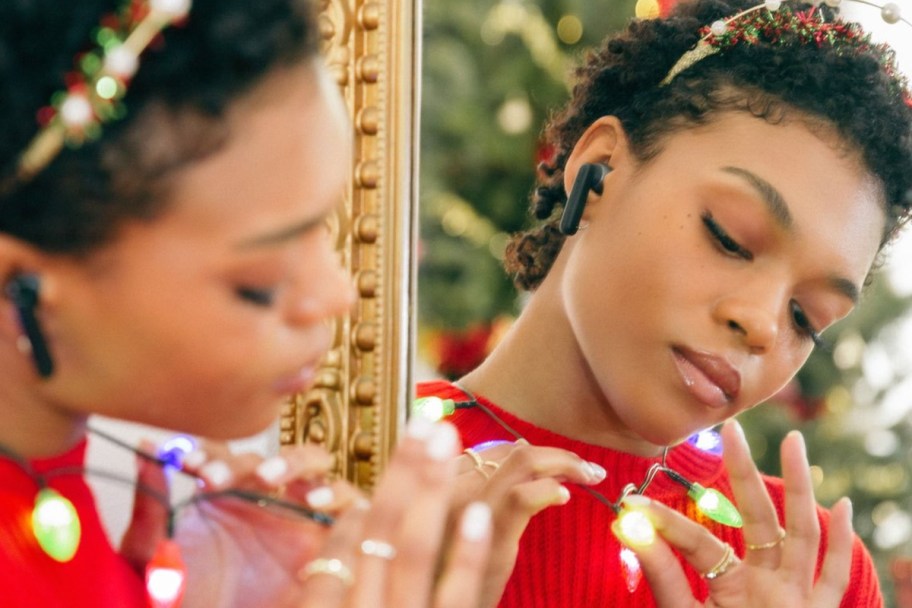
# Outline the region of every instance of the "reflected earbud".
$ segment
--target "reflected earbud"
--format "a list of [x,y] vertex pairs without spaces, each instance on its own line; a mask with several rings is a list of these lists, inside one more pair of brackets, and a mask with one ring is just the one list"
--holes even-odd
[[40,280],[35,274],[22,274],[11,279],[5,286],[5,292],[12,302],[17,311],[22,329],[28,342],[30,352],[38,374],[45,379],[53,373],[53,362],[45,339],[35,312],[39,300]]
[[581,166],[573,185],[562,214],[559,226],[560,232],[567,236],[573,235],[578,231],[581,218],[590,190],[600,195],[603,190],[603,181],[605,177],[611,170],[607,165],[599,163],[586,163]]

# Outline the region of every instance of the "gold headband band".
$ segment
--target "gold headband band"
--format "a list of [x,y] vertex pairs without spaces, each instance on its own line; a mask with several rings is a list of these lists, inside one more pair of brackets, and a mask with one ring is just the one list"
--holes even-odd
[[[895,54],[888,46],[875,44],[858,24],[839,21],[827,21],[817,6],[803,12],[794,12],[782,6],[782,0],[766,0],[731,17],[719,20],[701,29],[702,36],[695,46],[681,56],[661,82],[659,86],[667,86],[681,73],[706,58],[739,44],[754,44],[761,41],[771,44],[785,44],[789,43],[827,45],[874,52],[885,71],[892,79],[900,94],[908,105],[912,106],[907,80],[900,72],[895,61]],[[893,2],[880,6],[866,0],[846,0],[880,9],[882,19],[889,24],[902,22],[912,27],[911,22],[902,17],[899,6]],[[825,4],[831,8],[838,8],[843,0],[825,0]]]
[[0,186],[0,192],[6,192],[18,185],[28,182],[49,165],[65,145],[76,147],[99,137],[102,124],[122,118],[126,114],[121,100],[126,93],[129,82],[139,68],[139,57],[166,27],[185,18],[190,10],[191,0],[153,0],[143,1],[127,0],[123,15],[106,17],[95,36],[96,49],[79,56],[78,68],[67,76],[67,89],[56,92],[51,99],[51,104],[38,112],[38,120],[41,128],[18,158],[15,173]]

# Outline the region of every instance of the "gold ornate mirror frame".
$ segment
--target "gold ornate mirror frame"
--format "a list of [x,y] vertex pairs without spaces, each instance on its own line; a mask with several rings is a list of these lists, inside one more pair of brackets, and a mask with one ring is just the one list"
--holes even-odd
[[411,253],[416,234],[419,35],[417,0],[322,0],[320,4],[320,29],[326,61],[342,93],[353,121],[354,145],[350,182],[344,195],[344,215],[332,224],[342,263],[350,273],[356,288],[357,302],[350,316],[336,323],[334,346],[325,358],[313,389],[292,399],[284,409],[280,423],[281,444],[318,443],[337,456],[337,472],[363,488],[371,488],[384,466],[404,420],[412,383],[411,368],[414,328],[414,262]]

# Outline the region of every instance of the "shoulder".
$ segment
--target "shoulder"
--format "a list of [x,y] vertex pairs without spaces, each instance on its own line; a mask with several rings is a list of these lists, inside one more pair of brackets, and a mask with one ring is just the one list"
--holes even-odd
[[[872,557],[860,539],[856,534],[854,542],[849,586],[839,608],[882,608],[884,603],[875,566]],[[764,480],[769,494],[776,508],[781,525],[785,526],[785,492],[783,479],[764,475]],[[817,510],[821,533],[820,548],[818,554],[816,575],[819,576],[828,543],[830,513],[828,509],[818,505]]]

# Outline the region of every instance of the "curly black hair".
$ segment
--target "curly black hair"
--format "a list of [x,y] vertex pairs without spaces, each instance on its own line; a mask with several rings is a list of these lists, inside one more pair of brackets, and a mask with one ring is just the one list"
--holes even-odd
[[[77,149],[65,149],[39,175],[0,197],[0,230],[54,254],[84,255],[111,241],[124,220],[155,218],[165,207],[166,178],[176,169],[218,150],[230,137],[224,117],[230,102],[255,86],[275,68],[293,65],[318,53],[318,34],[311,3],[304,0],[194,0],[187,22],[165,29],[160,40],[145,52],[124,101],[127,108],[126,119],[104,125],[102,137]],[[18,158],[38,131],[36,114],[65,84],[65,74],[72,71],[79,55],[92,48],[91,35],[104,18],[123,6],[122,0],[80,0],[72,3],[55,0],[11,0],[0,3],[0,123],[0,177],[14,175]]]
[[829,45],[740,44],[698,62],[665,85],[659,85],[679,58],[699,40],[701,27],[755,5],[757,0],[699,0],[679,5],[666,19],[633,20],[624,31],[607,39],[598,49],[590,52],[576,72],[577,81],[568,104],[552,118],[544,131],[545,143],[555,150],[552,160],[539,166],[538,187],[532,192],[532,213],[544,224],[514,236],[507,249],[505,266],[520,289],[534,290],[546,276],[565,241],[557,226],[566,196],[563,183],[564,166],[577,140],[594,121],[606,115],[617,116],[625,129],[634,155],[643,162],[659,153],[663,138],[677,130],[704,123],[722,111],[743,111],[771,122],[779,122],[791,111],[832,127],[845,142],[856,147],[870,171],[881,180],[887,207],[887,226],[882,245],[888,242],[908,219],[912,205],[912,109],[881,62],[882,58],[876,49],[849,52]]

